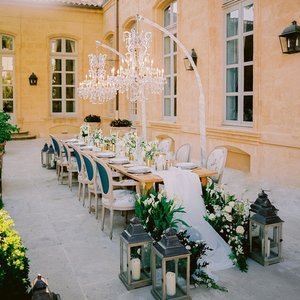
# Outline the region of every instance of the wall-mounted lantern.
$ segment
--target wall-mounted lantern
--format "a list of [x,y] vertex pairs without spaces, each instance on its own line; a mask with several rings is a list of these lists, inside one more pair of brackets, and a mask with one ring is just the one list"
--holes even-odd
[[298,26],[296,21],[293,21],[291,25],[283,30],[283,32],[279,36],[282,52],[285,54],[291,54],[295,53],[300,52],[300,26]]
[[[185,56],[184,61],[185,67],[187,71],[191,71],[194,70],[192,65],[187,56],[186,58]],[[197,55],[194,49],[194,48],[192,49],[190,54],[192,58],[195,65],[197,65]]]
[[37,85],[38,77],[33,73],[29,76],[28,80],[29,78],[29,84],[32,85]]

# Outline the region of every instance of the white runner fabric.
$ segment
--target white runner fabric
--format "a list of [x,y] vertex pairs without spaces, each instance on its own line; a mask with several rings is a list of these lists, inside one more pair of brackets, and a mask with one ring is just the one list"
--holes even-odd
[[180,213],[174,217],[184,220],[191,228],[187,229],[191,240],[202,240],[206,242],[209,247],[213,249],[213,251],[207,251],[207,256],[202,259],[210,263],[208,267],[210,271],[214,271],[226,269],[234,266],[228,256],[231,251],[229,246],[223,239],[204,218],[206,210],[202,196],[202,190],[201,183],[197,175],[188,170],[183,170],[176,168],[172,168],[167,171],[158,171],[152,172],[163,178],[164,184],[164,189],[169,199],[170,198],[175,198],[177,205],[182,205],[187,213]]

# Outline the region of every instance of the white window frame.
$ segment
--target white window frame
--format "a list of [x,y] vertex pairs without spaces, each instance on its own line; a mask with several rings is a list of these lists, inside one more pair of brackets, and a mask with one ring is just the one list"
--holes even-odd
[[[165,110],[165,101],[166,97],[164,91],[162,106],[163,117],[163,121],[172,122],[176,122],[176,117],[178,113],[178,95],[174,93],[175,87],[175,77],[177,81],[177,87],[178,85],[178,78],[177,73],[174,72],[175,69],[174,64],[174,56],[176,56],[176,65],[177,63],[177,55],[178,51],[174,51],[174,41],[170,39],[171,44],[170,49],[169,55],[164,53],[163,60],[164,62],[166,57],[170,57],[170,75],[165,74],[166,79],[170,77],[170,97],[168,97],[170,100],[170,116],[166,115]],[[174,20],[173,10],[171,10],[171,17],[170,15],[171,20],[170,25],[166,26],[164,23],[164,27],[174,35],[176,35],[177,31],[177,18],[175,23]],[[163,17],[166,9],[175,4],[178,10],[178,5],[177,1],[172,1],[163,11]],[[165,38],[169,36],[163,34],[163,50],[165,46]],[[176,106],[176,114],[175,111],[175,104]],[[177,50],[177,44],[175,49]],[[164,65],[164,69],[166,69],[165,67]]]
[[[76,40],[69,38],[61,37],[57,37],[50,40],[50,107],[52,116],[63,117],[72,117],[76,115],[78,110],[77,89],[78,72],[77,70],[78,66],[77,49],[78,45]],[[56,99],[52,98],[52,89],[53,85],[52,80],[54,71],[52,65],[52,59],[60,59],[62,64],[61,65],[62,82],[61,85],[54,85],[57,86],[61,86],[62,92],[61,99]],[[74,86],[74,99],[66,99],[66,88],[71,85],[66,85],[66,73],[74,73],[74,84],[70,87]],[[53,41],[61,39],[62,51],[60,52],[52,52],[51,46]],[[74,41],[75,45],[75,52],[66,52],[65,48],[66,40]],[[62,112],[53,112],[53,101],[62,101]],[[66,71],[66,60],[74,60],[75,65],[74,72]],[[74,101],[74,112],[66,112],[66,101]]]
[[[253,127],[254,113],[252,112],[252,121],[243,121],[244,105],[244,96],[252,96],[252,111],[254,105],[254,88],[252,88],[252,91],[244,91],[244,66],[250,66],[254,67],[254,60],[250,61],[244,62],[244,54],[243,41],[245,36],[254,35],[254,30],[246,32],[243,32],[243,8],[251,4],[255,5],[253,0],[242,0],[238,1],[236,0],[234,1],[229,1],[229,4],[235,4],[233,5],[224,5],[224,42],[224,84],[224,112],[223,125],[229,125],[247,127]],[[226,120],[226,102],[227,96],[238,96],[238,104],[237,120]],[[236,36],[227,37],[227,14],[238,9],[239,18],[238,23],[238,31]],[[227,65],[227,41],[238,39],[238,64],[233,64]],[[236,67],[238,70],[238,92],[227,92],[227,69]],[[254,68],[253,70],[253,80],[254,78]],[[253,49],[254,52],[254,46]]]
[[[16,105],[16,94],[15,75],[16,71],[15,70],[15,38],[12,36],[8,34],[0,33],[0,68],[1,72],[0,91],[0,100],[1,98],[0,105],[0,110],[3,110],[3,101],[7,100],[12,101],[13,101],[13,112],[7,112],[11,117],[10,123],[15,123]],[[2,57],[12,57],[13,64],[12,77],[12,84],[3,84],[2,81],[2,72],[3,68],[2,63]],[[12,50],[6,49],[2,49],[2,37],[5,36],[12,38],[13,45],[12,46]],[[12,86],[13,92],[13,97],[9,99],[4,99],[3,96],[3,87],[5,87],[6,86]]]

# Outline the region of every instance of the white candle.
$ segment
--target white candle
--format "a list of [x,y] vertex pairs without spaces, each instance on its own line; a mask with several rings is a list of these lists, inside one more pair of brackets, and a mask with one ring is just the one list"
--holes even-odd
[[131,262],[132,278],[134,280],[139,280],[141,276],[141,262],[139,258],[133,258],[132,260],[131,258]]
[[261,242],[261,250],[263,256],[264,254],[263,255],[264,252],[264,239],[262,239]]
[[266,251],[267,257],[270,257],[270,241],[268,238]]
[[171,272],[167,272],[166,275],[166,281],[167,295],[170,296],[174,296],[176,293],[176,280],[175,273]]

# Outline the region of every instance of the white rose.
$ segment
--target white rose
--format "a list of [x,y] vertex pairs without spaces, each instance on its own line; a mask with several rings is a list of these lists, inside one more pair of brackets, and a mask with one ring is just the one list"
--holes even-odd
[[231,213],[232,211],[232,207],[230,206],[225,206],[223,210],[228,213]]
[[225,215],[227,216],[225,216],[227,221],[232,222],[232,216],[228,214]]
[[234,201],[230,201],[228,204],[229,206],[233,208],[235,204],[235,202]]
[[215,221],[215,215],[213,213],[209,215],[209,219],[213,221],[214,219]]
[[238,227],[237,225],[236,232],[239,234],[243,234],[244,232],[244,228],[243,227],[239,225]]
[[188,250],[191,250],[191,248],[188,244],[185,248]]

